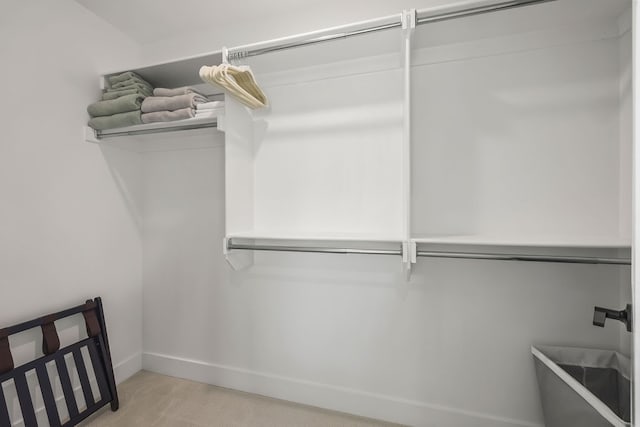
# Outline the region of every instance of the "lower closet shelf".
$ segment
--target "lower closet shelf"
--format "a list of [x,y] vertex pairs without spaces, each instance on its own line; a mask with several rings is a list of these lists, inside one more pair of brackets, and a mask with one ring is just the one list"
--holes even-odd
[[541,235],[531,236],[511,236],[489,235],[420,235],[410,239],[419,244],[438,244],[472,246],[491,246],[514,247],[539,247],[556,248],[629,249],[631,246],[630,238],[607,236],[545,236]]
[[232,233],[225,238],[225,251],[239,250],[244,251],[261,251],[323,253],[344,254],[393,255],[403,256],[403,248],[402,239],[384,238],[371,236],[339,233],[304,235],[299,234],[286,236],[282,234],[276,235],[264,233]]
[[401,243],[404,239],[400,236],[391,234],[375,233],[357,233],[335,232],[284,232],[262,231],[249,231],[247,232],[233,232],[228,234],[226,238],[241,239],[272,240],[279,240],[284,241],[288,240],[297,241],[331,241],[354,242],[371,242],[394,243]]
[[86,139],[91,142],[96,142],[103,139],[108,138],[149,134],[191,130],[209,128],[214,128],[221,130],[219,125],[222,121],[222,116],[197,119],[199,118],[194,118],[170,122],[166,122],[136,125],[132,126],[103,130],[94,130],[86,126]]

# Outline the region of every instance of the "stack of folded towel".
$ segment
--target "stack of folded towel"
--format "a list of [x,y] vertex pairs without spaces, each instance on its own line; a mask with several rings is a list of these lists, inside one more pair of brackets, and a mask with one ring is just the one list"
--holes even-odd
[[224,112],[224,101],[210,101],[212,102],[202,103],[196,106],[195,118],[205,118],[216,117]]
[[110,87],[104,91],[101,100],[88,106],[87,110],[91,117],[88,124],[93,128],[98,130],[102,130],[140,124],[142,123],[141,116],[141,106],[145,97],[150,96],[153,91],[153,87],[147,82],[134,72],[126,72],[119,75],[109,76],[108,79]]
[[141,108],[142,114],[141,119],[143,123],[166,122],[191,118],[195,117],[195,110],[198,105],[209,102],[207,98],[190,87],[183,87],[174,89],[159,88],[153,89],[153,95],[144,99]]

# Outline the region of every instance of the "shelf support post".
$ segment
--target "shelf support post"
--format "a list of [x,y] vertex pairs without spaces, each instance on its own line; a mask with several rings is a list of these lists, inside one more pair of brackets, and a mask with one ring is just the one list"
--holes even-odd
[[402,29],[402,48],[403,70],[403,135],[402,186],[403,196],[402,200],[403,222],[403,229],[404,241],[402,245],[403,251],[403,257],[402,262],[406,280],[410,280],[412,264],[412,254],[410,238],[411,234],[411,206],[410,202],[411,196],[411,158],[410,154],[411,148],[411,40],[416,26],[417,18],[416,9],[403,10],[401,15]]

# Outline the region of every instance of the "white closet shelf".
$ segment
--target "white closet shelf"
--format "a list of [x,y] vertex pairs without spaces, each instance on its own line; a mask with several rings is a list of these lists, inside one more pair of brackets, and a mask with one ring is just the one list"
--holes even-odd
[[424,236],[412,237],[411,240],[419,244],[438,244],[461,245],[523,247],[591,248],[616,249],[627,249],[631,247],[631,242],[630,238],[604,236],[562,236],[558,235],[516,236],[480,235],[422,235]]
[[[458,235],[429,235],[409,238],[417,244],[445,244],[450,245],[524,247],[572,248],[617,249],[629,249],[631,245],[630,239],[598,236],[532,236],[528,237],[516,236]],[[397,243],[405,240],[400,236],[377,234],[349,233],[336,233],[307,232],[301,233],[264,231],[233,232],[226,235],[228,239],[284,240],[303,241],[336,241]]]
[[214,128],[221,130],[218,123],[222,121],[220,117],[196,118],[192,118],[183,120],[168,122],[145,124],[131,126],[98,131],[87,127],[86,130],[86,139],[90,142],[96,142],[103,139],[116,137],[129,136],[191,130],[209,128]]
[[216,65],[222,63],[222,55],[220,50],[216,51],[182,58],[163,63],[159,63],[121,70],[105,73],[104,76],[116,75],[126,71],[134,71],[142,77],[154,87],[161,87],[172,88],[184,86],[202,85],[203,83],[199,76],[199,70],[202,65]]

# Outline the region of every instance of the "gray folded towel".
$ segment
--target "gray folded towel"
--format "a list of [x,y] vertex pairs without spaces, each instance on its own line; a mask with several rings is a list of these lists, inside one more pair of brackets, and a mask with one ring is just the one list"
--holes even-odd
[[133,78],[138,78],[136,79],[145,80],[136,73],[132,71],[128,71],[114,76],[109,76],[108,79],[109,83],[113,85],[113,84],[126,80]]
[[143,113],[146,113],[160,111],[172,111],[187,108],[194,108],[197,104],[207,102],[208,99],[196,93],[191,93],[183,95],[167,97],[159,97],[153,96],[145,98],[142,104],[141,109]]
[[107,116],[120,113],[137,110],[140,110],[142,101],[145,97],[143,95],[135,94],[127,95],[111,100],[98,101],[88,106],[87,111],[92,117]]
[[194,112],[193,108],[184,108],[179,110],[171,111],[158,111],[142,114],[141,118],[142,122],[146,124],[150,123],[159,122],[167,122],[191,118],[194,117]]
[[127,95],[137,94],[145,97],[149,95],[142,90],[138,88],[129,89],[114,91],[110,91],[104,92],[102,96],[102,100],[111,100]]
[[147,82],[143,80],[136,78],[133,78],[125,80],[113,84],[111,85],[111,89],[117,89],[128,86],[133,85],[139,85],[147,88],[151,91],[153,91],[153,87]]
[[138,91],[146,96],[151,96],[153,92],[152,91],[149,87],[138,84],[133,84],[129,85],[117,88],[110,88],[105,91],[109,93],[117,92],[134,89]]
[[142,124],[141,115],[141,111],[137,110],[128,112],[116,114],[108,116],[96,117],[89,119],[88,125],[94,129],[99,130],[103,130],[128,126]]
[[159,97],[169,97],[189,94],[194,93],[198,94],[201,96],[206,97],[192,87],[185,86],[187,87],[173,88],[175,89],[161,88],[155,88],[153,91],[153,95]]

